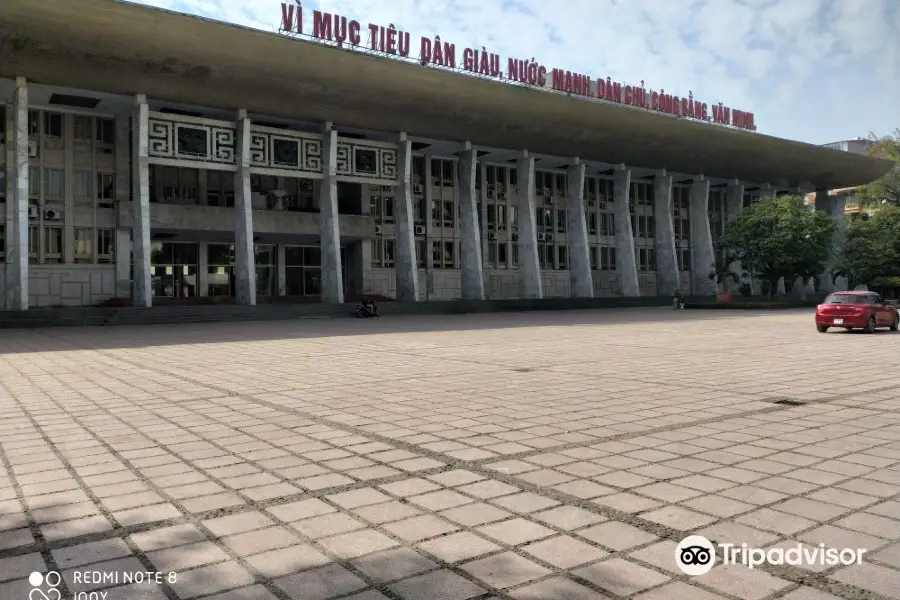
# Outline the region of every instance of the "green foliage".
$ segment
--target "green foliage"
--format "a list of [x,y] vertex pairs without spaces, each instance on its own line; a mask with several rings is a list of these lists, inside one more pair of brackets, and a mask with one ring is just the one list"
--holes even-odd
[[869,138],[876,142],[869,150],[869,155],[893,160],[896,164],[887,174],[878,180],[857,189],[856,196],[860,206],[879,206],[887,204],[896,206],[900,205],[900,129],[896,129],[893,135],[879,139],[871,133]]
[[887,205],[878,210],[867,220],[855,220],[848,224],[841,241],[839,259],[835,269],[835,275],[847,277],[851,287],[860,284],[877,285],[876,279],[900,275],[900,207]]
[[724,254],[735,257],[752,276],[760,278],[767,283],[764,288],[774,295],[778,279],[784,277],[786,281],[792,281],[799,276],[805,280],[822,272],[831,250],[837,223],[822,211],[811,211],[800,196],[782,196],[777,198],[764,198],[748,207],[727,225],[718,245]]

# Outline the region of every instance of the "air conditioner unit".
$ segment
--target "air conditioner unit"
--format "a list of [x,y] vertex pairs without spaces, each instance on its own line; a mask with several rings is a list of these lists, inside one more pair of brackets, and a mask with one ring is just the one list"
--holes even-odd
[[588,202],[588,206],[590,207],[594,207],[596,203],[594,200],[589,200]]
[[505,189],[503,184],[498,184],[500,183],[496,184],[496,190],[499,192],[503,192],[504,190]]
[[309,180],[300,180],[299,187],[299,191],[304,192],[309,192],[313,191],[313,181]]
[[414,234],[417,235],[425,235],[425,227],[420,225],[416,225],[414,229]]
[[34,205],[29,205],[28,210],[28,218],[31,219],[37,219],[39,216],[39,210],[38,206]]
[[538,232],[540,233],[537,233],[537,241],[542,241],[540,242],[546,241],[547,236],[548,235],[542,232]]
[[413,193],[418,194],[422,194],[424,189],[422,185],[416,183],[413,187]]
[[629,208],[630,212],[634,213],[635,211],[635,207],[632,205],[630,205]]
[[545,197],[545,204],[551,205],[552,203],[553,205],[553,198],[549,196],[547,197]]
[[389,193],[393,191],[393,186],[382,186],[382,192]]
[[44,210],[43,215],[44,220],[60,220],[62,217],[62,212],[58,210],[52,209]]
[[545,241],[547,241],[549,242],[553,240],[553,235],[550,233],[546,233],[545,236]]
[[679,216],[680,212],[681,211],[677,208],[675,208],[674,211],[674,216]]
[[382,227],[380,226],[375,226],[375,235],[381,235],[382,233]]
[[488,239],[491,240],[495,240],[497,239],[497,235],[496,232],[491,231],[489,232],[488,233]]
[[29,157],[38,157],[38,151],[39,147],[38,142],[34,141],[29,141],[28,146],[28,151]]
[[607,207],[607,203],[605,202],[601,202],[600,204],[600,208],[605,209]]
[[487,192],[487,197],[488,199],[492,199],[495,197],[495,193],[493,189],[488,188],[486,194]]
[[516,233],[512,233],[511,236],[511,241],[518,241],[518,234]]
[[505,192],[501,191],[497,192],[497,199],[500,200],[506,200],[507,197]]

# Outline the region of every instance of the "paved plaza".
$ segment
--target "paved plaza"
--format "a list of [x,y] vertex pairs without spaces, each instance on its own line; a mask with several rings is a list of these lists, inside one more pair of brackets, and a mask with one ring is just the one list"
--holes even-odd
[[[37,573],[60,572],[62,598],[266,600],[496,600],[900,599],[900,334],[817,334],[810,311],[758,312],[633,309],[424,317],[403,317],[0,332],[0,600],[26,600]],[[688,577],[675,566],[675,545],[689,534],[751,547],[866,548],[863,562],[852,566],[717,565],[707,575]],[[132,583],[126,577],[161,571],[161,583]],[[56,580],[50,575],[40,586],[45,593]]]

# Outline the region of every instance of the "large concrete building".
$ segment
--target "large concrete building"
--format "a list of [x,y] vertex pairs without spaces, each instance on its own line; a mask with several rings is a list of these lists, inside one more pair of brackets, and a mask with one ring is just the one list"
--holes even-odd
[[864,184],[887,172],[888,162],[663,113],[646,103],[639,107],[455,73],[423,58],[412,62],[110,0],[6,0],[0,4],[0,132],[0,208],[7,216],[0,228],[0,285],[8,311],[54,305],[94,305],[119,297],[142,307],[173,298],[229,296],[249,305],[273,296],[311,296],[330,303],[369,293],[409,300],[621,295],[668,295],[677,289],[711,295],[712,243],[732,215],[761,194],[819,192],[816,208],[843,215],[826,190]]

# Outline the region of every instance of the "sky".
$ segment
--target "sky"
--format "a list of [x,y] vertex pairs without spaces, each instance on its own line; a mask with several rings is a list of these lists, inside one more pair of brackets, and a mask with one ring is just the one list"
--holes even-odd
[[[336,13],[361,22],[365,33],[368,23],[394,26],[411,34],[412,53],[418,54],[420,36],[440,35],[442,40],[455,43],[460,54],[463,47],[482,48],[500,55],[504,71],[507,57],[534,58],[546,67],[572,70],[594,77],[639,84],[644,79],[646,87],[695,98],[711,105],[717,103],[754,113],[758,133],[821,144],[873,134],[885,136],[900,127],[900,0],[531,0],[303,0],[304,31],[311,34],[313,9]],[[141,3],[275,32],[281,21],[281,0],[137,0]]]

